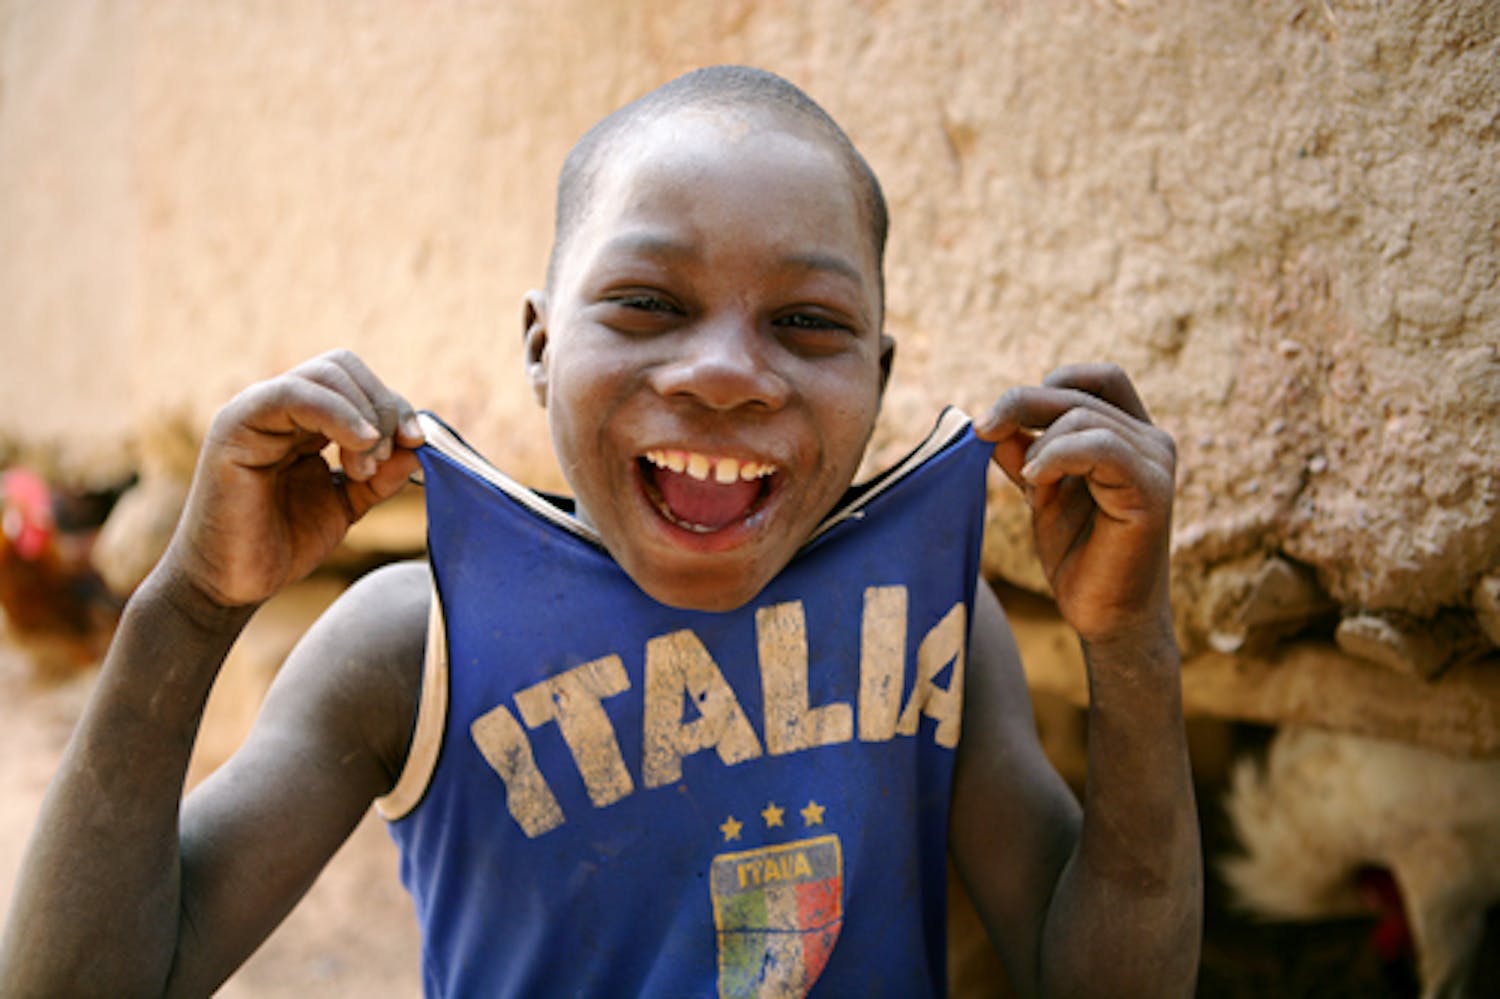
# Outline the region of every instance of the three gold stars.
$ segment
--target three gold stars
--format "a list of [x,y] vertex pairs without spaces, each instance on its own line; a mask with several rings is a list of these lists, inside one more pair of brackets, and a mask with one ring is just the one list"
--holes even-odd
[[[785,809],[774,802],[769,803],[759,813],[767,829],[785,828]],[[803,820],[804,827],[823,825],[826,807],[811,799],[806,806],[798,811]],[[731,815],[718,827],[723,835],[725,842],[741,840],[744,823]]]

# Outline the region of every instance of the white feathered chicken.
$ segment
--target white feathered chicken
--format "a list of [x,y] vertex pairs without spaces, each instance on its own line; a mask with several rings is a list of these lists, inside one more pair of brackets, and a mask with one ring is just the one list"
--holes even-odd
[[1486,910],[1500,900],[1500,759],[1462,759],[1395,742],[1308,729],[1284,729],[1274,738],[1264,763],[1242,760],[1234,770],[1225,804],[1245,854],[1222,859],[1219,868],[1243,907],[1271,919],[1317,920],[1380,912],[1387,917],[1377,929],[1377,946],[1399,946],[1408,925],[1424,997],[1462,996],[1483,934]]

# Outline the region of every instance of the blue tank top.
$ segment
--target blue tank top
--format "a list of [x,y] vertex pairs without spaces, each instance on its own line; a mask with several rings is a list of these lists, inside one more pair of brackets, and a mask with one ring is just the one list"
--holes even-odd
[[555,503],[509,480],[437,421],[424,417],[429,443],[421,450],[436,598],[418,727],[406,772],[382,808],[401,851],[401,877],[414,899],[423,936],[424,981],[429,996],[643,995],[660,996],[939,996],[945,992],[945,863],[952,764],[961,725],[965,657],[979,556],[990,445],[976,439],[962,414],[949,410],[924,445],[888,473],[851,491],[782,573],[745,607],[721,614],[666,608],[642,592],[606,553],[590,530]]

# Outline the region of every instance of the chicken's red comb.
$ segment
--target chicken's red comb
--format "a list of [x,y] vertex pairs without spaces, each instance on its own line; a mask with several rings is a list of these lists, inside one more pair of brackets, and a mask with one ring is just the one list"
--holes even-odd
[[26,468],[13,468],[5,471],[0,479],[0,501],[4,509],[3,524],[4,534],[20,557],[28,561],[35,561],[45,550],[54,528],[50,490],[46,482],[36,473]]

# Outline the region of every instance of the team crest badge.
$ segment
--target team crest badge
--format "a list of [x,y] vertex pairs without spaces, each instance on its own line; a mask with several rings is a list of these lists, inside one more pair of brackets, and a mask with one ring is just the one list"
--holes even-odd
[[715,856],[710,878],[718,945],[719,991],[720,997],[805,997],[825,967],[842,925],[842,853],[837,835],[824,836]]

